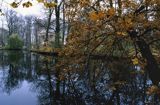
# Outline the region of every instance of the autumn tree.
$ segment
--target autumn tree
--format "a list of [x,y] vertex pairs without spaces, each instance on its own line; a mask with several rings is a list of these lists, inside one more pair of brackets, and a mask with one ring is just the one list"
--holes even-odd
[[[83,70],[88,68],[90,60],[93,56],[106,58],[104,57],[111,56],[125,57],[132,60],[134,65],[139,65],[142,69],[146,69],[151,75],[150,76],[154,84],[158,84],[159,80],[157,82],[158,75],[156,75],[160,73],[156,58],[159,57],[154,55],[153,51],[160,52],[156,47],[150,47],[155,43],[159,41],[159,21],[157,17],[159,12],[158,8],[159,2],[158,0],[145,1],[136,1],[132,0],[128,1],[124,1],[118,0],[118,2],[112,0],[104,1],[96,0],[98,1],[90,0],[66,0],[66,16],[70,21],[70,26],[69,35],[67,39],[67,44],[66,46],[60,55],[65,56],[68,61],[64,60],[62,64],[64,68],[64,64],[68,65],[79,64],[78,67],[82,67]],[[77,69],[77,66],[66,66],[65,70]]]

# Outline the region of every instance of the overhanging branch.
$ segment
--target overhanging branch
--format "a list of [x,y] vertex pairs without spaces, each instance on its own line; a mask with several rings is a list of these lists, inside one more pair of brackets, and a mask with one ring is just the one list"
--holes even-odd
[[152,40],[152,41],[147,44],[150,45],[156,42],[160,41],[160,39],[154,39],[156,40]]

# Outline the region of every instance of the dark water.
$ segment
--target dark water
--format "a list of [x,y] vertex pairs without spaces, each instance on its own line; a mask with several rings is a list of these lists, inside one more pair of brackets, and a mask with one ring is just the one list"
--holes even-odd
[[160,105],[159,100],[159,96],[156,94],[148,95],[147,92],[148,88],[153,85],[150,79],[150,74],[141,70],[139,67],[132,66],[126,60],[104,61],[98,60],[94,60],[90,62],[90,68],[85,71],[76,71],[66,75],[70,77],[70,79],[61,81],[56,79],[60,73],[55,70],[55,63],[57,59],[54,57],[43,56],[27,52],[8,51],[0,51],[0,60],[1,58],[0,65],[0,105]]
[[[44,62],[48,57],[44,57],[39,55],[32,54],[27,52],[18,52],[12,51],[8,52],[4,51],[1,51],[0,54],[0,60],[1,58],[0,65],[0,105],[50,105],[50,97],[52,96],[49,96],[49,81],[53,81],[52,80],[48,80],[48,75],[46,72],[46,66]],[[47,65],[51,66],[55,64],[52,62],[47,64]],[[49,74],[50,76],[52,75],[50,74]]]

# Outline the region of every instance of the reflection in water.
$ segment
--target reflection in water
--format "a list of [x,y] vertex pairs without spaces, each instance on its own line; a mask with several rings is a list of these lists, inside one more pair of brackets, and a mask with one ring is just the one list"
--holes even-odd
[[108,61],[106,62],[99,60],[93,60],[90,62],[91,64],[87,72],[85,71],[72,72],[65,75],[69,78],[67,80],[61,79],[59,75],[61,70],[55,70],[55,64],[58,60],[54,57],[42,56],[26,52],[18,52],[10,51],[8,52],[4,51],[0,51],[0,59],[1,57],[0,66],[0,104],[5,105],[145,105],[149,104],[152,105],[156,105],[160,104],[157,94],[150,95],[146,94],[147,89],[152,85],[152,81],[156,81],[149,79],[152,75],[139,69],[131,65],[125,60]]

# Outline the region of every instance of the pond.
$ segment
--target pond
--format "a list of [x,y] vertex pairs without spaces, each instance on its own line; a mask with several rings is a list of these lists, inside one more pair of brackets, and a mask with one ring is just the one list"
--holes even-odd
[[58,58],[49,56],[44,56],[37,54],[28,52],[14,51],[0,51],[0,57],[1,61],[0,62],[0,105],[148,105],[146,104],[153,105],[160,105],[159,98],[160,96],[157,94],[148,94],[148,88],[152,86],[152,80],[150,79],[151,75],[149,73],[145,72],[138,67],[133,66],[129,64],[126,60],[120,61],[118,60],[110,62],[108,61],[95,60],[91,61],[91,65],[89,70],[85,71],[78,71],[67,74],[71,78],[67,80],[58,80],[57,78],[59,74],[55,68],[55,64]]

